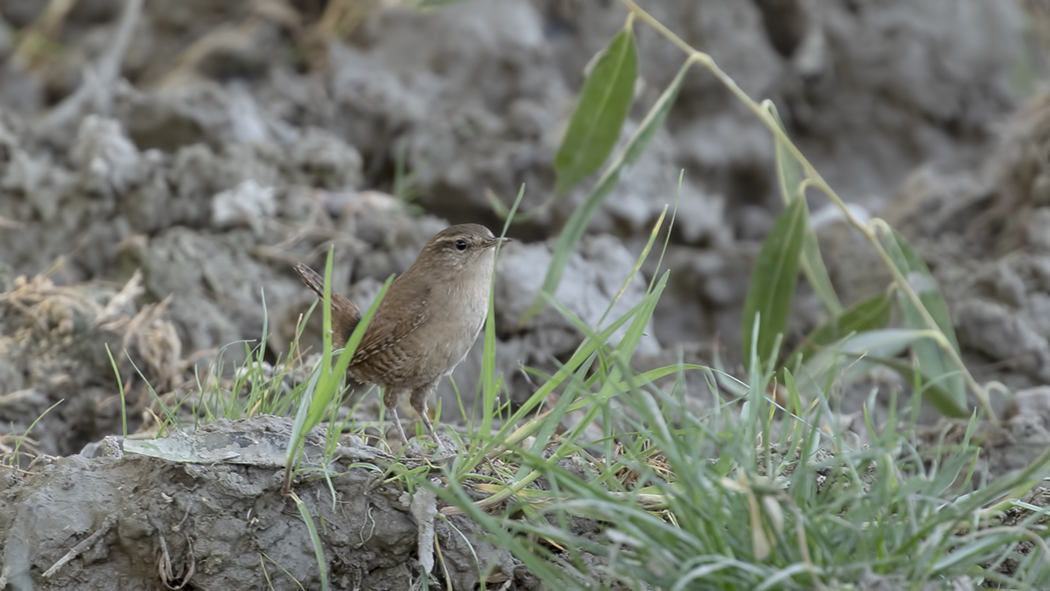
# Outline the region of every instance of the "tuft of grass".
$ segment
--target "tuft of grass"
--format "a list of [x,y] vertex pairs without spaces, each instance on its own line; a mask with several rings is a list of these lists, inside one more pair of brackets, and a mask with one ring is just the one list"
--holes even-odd
[[305,389],[300,395],[287,454],[284,483],[282,489],[285,494],[289,494],[294,472],[298,466],[307,433],[322,422],[329,413],[329,408],[337,408],[342,399],[343,381],[352,358],[393,278],[388,278],[374,301],[355,328],[347,343],[340,350],[336,364],[332,367],[332,358],[335,353],[332,340],[331,295],[331,281],[333,258],[333,249],[329,249],[324,276],[323,309],[323,345],[321,357],[311,374]]
[[[220,347],[206,369],[194,368],[195,388],[187,392],[178,390],[164,395],[158,394],[129,355],[128,360],[137,374],[144,382],[153,402],[151,411],[158,426],[156,430],[158,437],[185,428],[190,421],[195,429],[222,419],[236,420],[261,415],[290,416],[306,392],[309,381],[303,380],[302,354],[298,346],[303,331],[318,303],[313,304],[299,321],[295,335],[286,353],[277,356],[272,364],[266,360],[269,333],[268,312],[264,292],[261,292],[263,311],[262,337],[256,341],[237,341]],[[244,346],[243,361],[229,372],[226,360],[231,347]],[[126,410],[123,395],[124,386],[118,369],[110,355],[122,394],[122,416],[126,430]]]
[[[684,363],[659,369],[656,375],[676,375],[675,385],[665,390],[629,367],[630,354],[667,277],[659,278],[641,308],[633,313],[626,338],[614,347],[606,344],[609,336],[588,328],[582,350],[593,350],[588,359],[604,359],[567,375],[559,405],[587,410],[582,426],[604,414],[598,447],[583,439],[580,425],[559,435],[552,434],[563,413],[551,412],[533,420],[531,430],[538,434],[533,444],[503,442],[490,462],[496,473],[446,471],[447,487],[424,482],[447,504],[441,514],[465,513],[484,527],[495,543],[507,548],[551,589],[594,589],[619,585],[631,589],[837,589],[875,577],[893,588],[916,588],[956,581],[1036,590],[1050,585],[1045,539],[1047,510],[1036,506],[1021,523],[1006,525],[992,508],[998,499],[1023,486],[1050,464],[1050,450],[1029,467],[979,489],[972,479],[978,449],[971,441],[976,417],[963,441],[934,455],[914,447],[907,436],[914,422],[897,423],[895,404],[891,404],[891,420],[880,430],[867,420],[869,444],[863,445],[840,429],[823,392],[812,405],[804,403],[791,372],[783,372],[788,404],[782,407],[767,395],[774,372],[755,370],[748,377],[745,396],[729,404],[720,399],[710,368],[712,412],[698,416],[684,404]],[[1007,573],[1002,567],[1009,559],[1024,566]],[[1036,549],[1020,554],[1020,543],[1032,544]],[[910,399],[915,411],[920,397]]]
[[[29,434],[39,421],[51,411],[64,402],[64,399],[60,399],[41,413],[26,429],[20,436],[14,437],[14,445],[12,451],[7,456],[9,466],[18,466],[21,449]],[[11,433],[15,432],[12,424]]]

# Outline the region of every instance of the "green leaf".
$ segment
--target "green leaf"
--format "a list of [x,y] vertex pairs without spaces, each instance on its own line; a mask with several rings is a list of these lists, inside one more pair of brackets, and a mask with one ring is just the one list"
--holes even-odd
[[[971,416],[971,412],[959,404],[944,388],[944,380],[948,377],[942,375],[939,380],[933,376],[926,374],[920,366],[919,371],[923,378],[922,393],[923,399],[929,402],[944,416],[950,418],[967,418]],[[871,361],[892,369],[907,380],[914,378],[914,366],[903,359],[891,359],[874,356],[868,356]]]
[[748,292],[744,303],[743,326],[743,354],[746,367],[751,367],[753,328],[756,316],[760,319],[760,329],[755,349],[760,365],[764,367],[772,354],[775,342],[786,328],[798,275],[798,266],[805,230],[808,224],[806,202],[797,198],[778,217],[764,243],[754,267]]
[[888,294],[882,293],[857,303],[840,314],[834,316],[814,329],[798,347],[785,364],[788,367],[794,367],[798,362],[803,361],[821,349],[853,333],[883,328],[888,324],[892,302]]
[[676,98],[686,73],[694,62],[687,60],[680,69],[678,73],[650,110],[620,155],[608,166],[582,207],[575,210],[562,230],[554,250],[541,291],[519,322],[522,327],[543,308],[546,302],[544,294],[551,295],[555,293],[560,282],[569,259],[594,214],[618,183],[620,170],[627,164],[634,163],[663,124]]
[[[906,240],[891,228],[884,238],[886,249],[893,263],[904,277],[951,346],[959,353],[959,345],[951,322],[947,305],[936,281],[925,264]],[[913,349],[923,375],[935,380],[948,394],[957,405],[963,408],[967,406],[965,384],[962,376],[945,350],[934,340],[927,338],[914,344]],[[898,300],[907,326],[916,329],[929,329],[920,312],[902,291],[898,291]]]
[[[912,366],[897,357],[909,348],[924,342],[929,342],[928,329],[922,330],[897,328],[891,329],[870,330],[846,337],[815,353],[805,361],[797,375],[798,389],[810,400],[827,390],[833,381],[843,385],[862,375],[876,365],[882,365],[896,371],[906,379],[911,379]],[[920,367],[926,383],[923,392],[925,398],[946,417],[965,418],[970,413],[950,395],[944,387],[945,376],[932,376]]]
[[805,236],[800,264],[804,273],[811,286],[830,312],[834,314],[843,312],[843,307],[836,294],[821,254],[815,230],[808,224]]
[[637,57],[632,29],[629,24],[615,36],[595,65],[583,86],[579,100],[561,145],[554,159],[554,166],[557,177],[555,193],[563,194],[599,168],[613,150],[632,101],[637,73]]
[[[833,315],[842,314],[843,308],[834,290],[819,248],[815,230],[807,224],[800,264],[806,277],[814,291]],[[804,200],[805,196],[801,190],[803,178],[801,168],[797,160],[782,141],[776,140],[776,162],[782,197],[786,206],[796,198]],[[767,99],[762,104],[782,131],[786,131],[774,104]]]

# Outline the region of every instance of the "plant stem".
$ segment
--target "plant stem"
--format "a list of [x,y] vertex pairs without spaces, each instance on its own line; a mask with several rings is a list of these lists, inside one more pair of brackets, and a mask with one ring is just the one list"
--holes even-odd
[[994,424],[998,422],[990,403],[988,392],[972,375],[953,346],[949,343],[913,288],[909,284],[907,279],[893,263],[874,230],[879,226],[888,227],[884,221],[875,219],[866,224],[854,216],[848,207],[766,111],[743,91],[729,75],[719,68],[710,55],[696,50],[636,4],[633,0],[621,0],[633,16],[647,24],[687,54],[689,59],[701,63],[732,93],[766,125],[777,140],[781,141],[803,167],[813,186],[825,194],[843,213],[847,221],[864,235],[893,276],[894,280],[909,300],[918,310],[928,328],[942,335],[942,339],[935,339],[940,347],[946,352],[954,365],[958,367],[965,381],[974,394],[990,422]]

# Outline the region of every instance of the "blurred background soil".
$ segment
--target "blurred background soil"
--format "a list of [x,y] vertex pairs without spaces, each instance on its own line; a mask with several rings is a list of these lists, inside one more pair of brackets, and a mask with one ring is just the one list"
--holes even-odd
[[[116,381],[104,344],[115,350],[131,402],[143,401],[146,381],[161,393],[176,389],[232,342],[259,339],[266,321],[270,360],[287,351],[300,315],[314,299],[291,271],[296,260],[321,268],[328,244],[335,247],[335,288],[367,303],[388,276],[408,268],[425,239],[449,223],[476,222],[500,228],[487,194],[508,204],[524,182],[524,212],[546,200],[553,186],[552,160],[589,62],[622,24],[627,11],[612,0],[468,0],[425,12],[399,1],[245,0],[158,2],[4,0],[0,10],[0,303],[0,424],[18,434],[57,400],[64,400],[34,431],[41,452],[67,455],[117,429]],[[980,375],[1018,389],[1047,383],[1050,356],[1050,208],[1050,104],[1041,94],[1048,15],[1040,2],[692,1],[660,0],[645,6],[691,44],[709,53],[751,96],[775,100],[793,139],[844,198],[868,214],[885,217],[915,242],[944,285],[967,357]],[[556,296],[584,320],[596,322],[623,282],[662,208],[678,199],[678,213],[664,265],[671,270],[670,288],[635,359],[641,369],[677,359],[709,363],[715,346],[732,367],[739,358],[740,312],[757,248],[780,208],[770,135],[710,74],[694,67],[665,126],[594,218]],[[532,393],[521,365],[552,369],[583,337],[552,308],[521,329],[516,322],[538,289],[561,225],[587,192],[587,182],[548,211],[509,230],[518,241],[503,252],[496,291],[498,358],[514,400]],[[847,304],[885,287],[888,277],[866,247],[819,195],[811,195],[814,218],[836,288]],[[684,60],[678,49],[639,25],[640,77],[626,138]],[[802,285],[786,340],[795,343],[823,317],[820,302]],[[454,375],[469,409],[480,361],[480,345]],[[659,272],[652,256],[617,308],[624,312],[644,295],[643,281]],[[245,356],[241,344],[224,350],[227,369]],[[450,383],[440,391],[447,408],[458,408]],[[304,345],[317,345],[318,321],[305,330]],[[707,396],[699,375],[692,393]]]

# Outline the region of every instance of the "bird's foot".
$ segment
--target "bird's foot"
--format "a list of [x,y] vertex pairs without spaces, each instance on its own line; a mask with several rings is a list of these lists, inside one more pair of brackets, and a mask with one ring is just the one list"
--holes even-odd
[[419,413],[428,435],[429,435],[436,445],[436,450],[435,457],[441,457],[445,455],[445,448],[433,425],[426,414],[425,409],[423,409],[423,412]]

